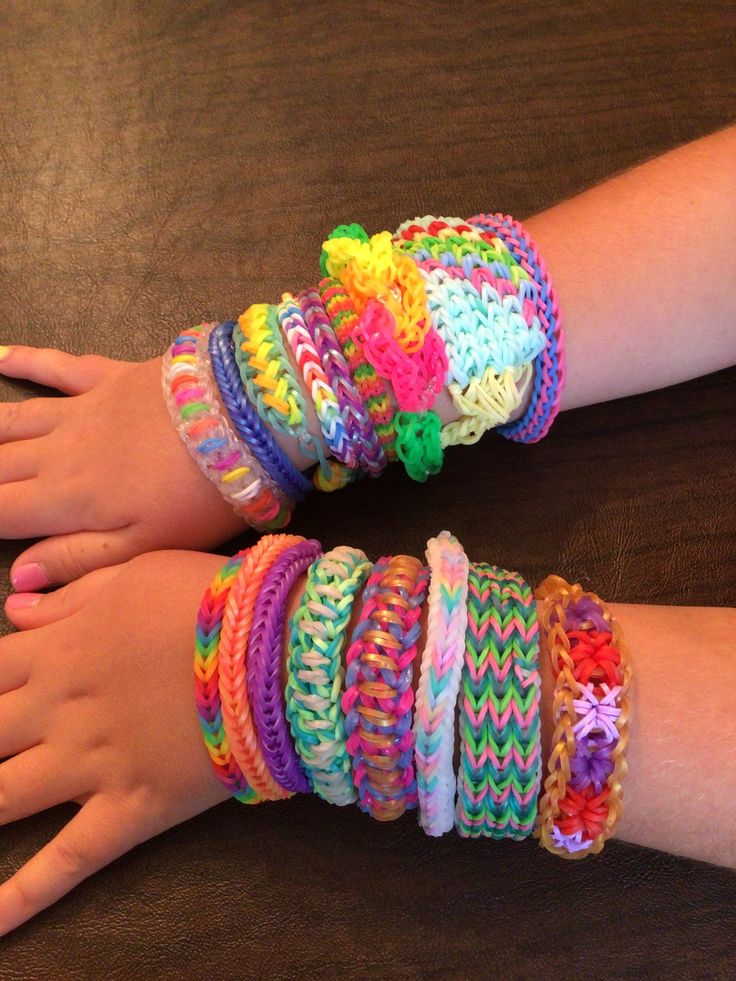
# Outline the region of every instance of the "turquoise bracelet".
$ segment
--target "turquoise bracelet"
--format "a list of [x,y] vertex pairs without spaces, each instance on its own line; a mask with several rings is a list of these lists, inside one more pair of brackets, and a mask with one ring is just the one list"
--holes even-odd
[[371,570],[371,564],[362,550],[341,546],[327,553],[310,566],[299,607],[291,618],[286,695],[286,713],[298,754],[311,780],[314,791],[327,801],[339,805],[346,805],[358,799],[353,781],[351,759],[346,747],[345,717],[340,702],[344,674],[342,655],[355,597]]

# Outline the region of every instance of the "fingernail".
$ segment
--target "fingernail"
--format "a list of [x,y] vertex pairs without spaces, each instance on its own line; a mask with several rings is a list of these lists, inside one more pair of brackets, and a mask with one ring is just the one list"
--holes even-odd
[[10,352],[10,347],[6,346],[0,345],[0,361],[6,358]]
[[42,566],[38,563],[28,563],[18,566],[11,574],[11,582],[14,589],[18,592],[31,592],[48,586],[49,582],[48,578]]
[[27,609],[36,606],[42,598],[40,594],[27,592],[25,593],[14,593],[9,595],[6,602],[6,608],[11,611],[18,611]]

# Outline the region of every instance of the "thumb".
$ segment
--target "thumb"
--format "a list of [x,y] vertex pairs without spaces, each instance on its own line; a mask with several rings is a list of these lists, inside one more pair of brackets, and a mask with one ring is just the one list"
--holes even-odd
[[0,374],[10,377],[28,380],[47,387],[54,388],[68,395],[77,395],[88,391],[119,363],[97,355],[76,356],[57,350],[16,345],[14,346],[0,346]]

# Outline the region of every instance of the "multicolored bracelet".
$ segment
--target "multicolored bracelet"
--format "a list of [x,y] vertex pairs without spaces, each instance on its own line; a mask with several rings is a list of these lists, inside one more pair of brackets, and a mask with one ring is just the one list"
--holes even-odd
[[628,770],[625,755],[631,711],[632,666],[619,624],[596,594],[583,590],[580,584],[571,585],[559,576],[548,576],[534,592],[541,604],[540,619],[556,679],[553,703],[554,735],[544,793],[539,806],[539,820],[535,835],[547,850],[562,857],[576,859],[601,852],[606,840],[612,836],[623,809],[622,779]]
[[359,318],[352,301],[341,283],[335,277],[324,277],[319,284],[319,292],[339,343],[346,358],[351,375],[360,396],[367,409],[388,461],[396,459],[395,441],[396,435],[393,423],[393,410],[391,397],[384,381],[365,357],[362,346],[353,333]]
[[231,752],[223,724],[219,688],[219,666],[218,661],[221,631],[224,612],[230,589],[246,553],[241,551],[226,563],[217,574],[205,593],[199,608],[195,637],[194,669],[195,681],[194,687],[198,718],[210,760],[218,777],[233,796],[244,803],[259,803],[260,799],[249,783]]
[[351,452],[351,458],[345,461],[350,467],[359,467],[372,476],[378,476],[386,466],[387,461],[374,427],[353,383],[345,358],[335,336],[330,319],[327,314],[318,291],[314,289],[306,289],[299,293],[298,300],[308,331],[326,374],[331,389],[337,397]]
[[294,535],[266,535],[246,552],[231,588],[224,612],[219,648],[219,689],[223,726],[232,755],[246,776],[248,782],[260,798],[271,800],[282,799],[293,795],[272,778],[258,740],[246,679],[248,652],[256,603],[268,571],[285,550],[305,541],[302,537]]
[[232,340],[235,321],[220,323],[211,333],[209,339],[209,353],[214,379],[218,387],[221,399],[238,434],[258,460],[261,465],[272,477],[284,495],[295,500],[302,500],[311,491],[312,486],[290,460],[259,416],[243,392],[238,368],[234,357]]
[[286,712],[297,751],[315,792],[330,803],[342,805],[354,802],[357,796],[352,780],[351,763],[346,746],[345,718],[340,703],[344,673],[342,656],[355,597],[370,572],[371,564],[363,552],[357,549],[342,546],[332,550],[311,564],[298,608],[291,618],[288,666],[289,674],[286,689]]
[[536,608],[529,585],[517,574],[481,563],[469,567],[468,610],[460,719],[461,751],[455,828],[461,836],[523,839],[533,832],[541,772],[541,749],[539,716],[540,678],[538,668],[538,628]]
[[167,407],[182,440],[204,474],[213,482],[239,515],[255,527],[266,530],[282,527],[290,518],[290,503],[279,491],[246,445],[237,439],[219,406],[214,390],[208,352],[208,335],[217,325],[210,323],[192,328],[180,334],[164,356],[162,378]]
[[297,793],[308,793],[311,787],[297,755],[285,715],[284,694],[282,684],[282,642],[288,594],[297,579],[321,553],[320,543],[315,540],[300,541],[284,550],[267,572],[255,604],[248,648],[246,671],[248,693],[262,753],[272,777],[285,790]]
[[413,704],[412,669],[420,627],[419,620],[427,582],[427,571],[416,558],[400,555],[381,558],[373,568],[364,593],[360,618],[347,653],[346,690],[341,703],[346,716],[347,748],[352,758],[354,782],[359,794],[359,807],[380,821],[393,820],[418,803],[413,761],[412,708]]
[[455,743],[455,713],[465,649],[465,634],[467,622],[468,559],[459,541],[446,530],[427,542],[426,555],[429,571],[427,635],[421,663],[414,718],[415,754],[420,823],[427,835],[438,836],[452,830],[454,821],[455,777],[453,762]]
[[537,312],[547,343],[534,363],[534,387],[532,399],[524,416],[515,422],[499,428],[500,433],[510,439],[523,442],[537,442],[547,434],[559,410],[559,405],[566,378],[566,362],[564,350],[563,317],[549,271],[535,244],[521,224],[509,215],[493,214],[478,214],[469,219],[471,223],[503,243],[519,264],[538,284]]

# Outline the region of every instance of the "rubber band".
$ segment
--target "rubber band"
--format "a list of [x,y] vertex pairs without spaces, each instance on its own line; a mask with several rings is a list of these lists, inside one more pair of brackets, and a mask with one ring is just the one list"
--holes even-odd
[[417,792],[413,761],[412,710],[414,695],[411,684],[413,662],[417,652],[416,645],[420,629],[419,619],[427,581],[427,571],[413,556],[382,557],[373,568],[366,587],[359,621],[346,657],[345,691],[341,704],[346,717],[347,747],[352,759],[354,783],[359,792],[359,807],[381,821],[393,820],[417,805]]
[[216,325],[208,323],[187,330],[179,335],[163,357],[162,382],[167,406],[173,422],[183,442],[201,470],[214,484],[239,515],[256,528],[267,530],[281,527],[289,521],[290,505],[246,445],[238,439],[220,408],[213,387],[211,367],[208,352],[208,336]]
[[547,343],[534,363],[534,389],[528,409],[522,418],[499,429],[500,434],[515,441],[536,442],[546,435],[558,413],[560,400],[566,378],[563,320],[552,278],[535,244],[521,224],[509,215],[493,214],[479,214],[471,217],[470,222],[502,242],[522,268],[534,279],[538,286],[537,312]]
[[231,586],[246,552],[241,551],[226,563],[216,575],[204,595],[199,608],[195,636],[194,669],[195,682],[194,689],[198,719],[213,769],[232,796],[244,803],[259,803],[260,799],[249,783],[232,754],[223,723],[218,683],[219,677],[219,666],[218,659],[223,615]]
[[453,762],[455,743],[455,713],[465,649],[465,634],[467,622],[468,558],[458,540],[446,530],[427,542],[426,556],[429,572],[427,633],[421,663],[414,718],[415,755],[420,823],[427,835],[439,836],[453,829],[454,821],[455,777]]
[[296,500],[301,500],[312,490],[312,485],[291,462],[271,433],[263,423],[243,392],[239,371],[234,357],[232,340],[235,321],[228,321],[219,325],[211,333],[209,339],[209,353],[214,379],[231,421],[239,435],[279,487],[283,494]]
[[352,781],[351,762],[346,746],[345,718],[340,703],[344,673],[342,658],[355,597],[370,572],[371,564],[362,551],[342,546],[330,551],[310,565],[299,606],[291,618],[288,666],[289,674],[286,689],[286,712],[297,751],[311,781],[314,792],[329,802],[340,806],[355,802],[357,795]]
[[267,573],[277,558],[288,548],[305,541],[302,537],[293,535],[267,536],[246,552],[231,588],[224,612],[219,648],[219,691],[224,728],[232,754],[254,791],[263,799],[274,800],[291,796],[291,792],[284,789],[272,778],[259,744],[246,680],[247,656],[253,623],[255,605]]
[[320,543],[315,540],[299,541],[285,550],[267,571],[255,603],[248,647],[246,671],[248,694],[253,713],[259,744],[272,778],[285,790],[297,793],[310,792],[310,784],[297,755],[286,718],[282,682],[282,640],[286,617],[286,606],[289,592],[297,579],[321,553]]
[[455,824],[462,837],[525,838],[534,830],[541,773],[541,751],[539,712],[538,627],[536,607],[530,587],[518,574],[479,562],[470,567],[468,582],[468,610],[460,717],[461,759],[458,775],[458,795]]
[[298,299],[307,329],[321,361],[331,389],[337,398],[348,439],[346,444],[350,454],[344,461],[348,466],[359,467],[372,476],[378,476],[386,466],[386,458],[370,418],[353,383],[347,364],[318,291],[314,289],[306,289],[299,292]]
[[295,357],[312,400],[326,444],[337,460],[349,465],[343,466],[328,462],[322,451],[321,441],[316,440],[322,469],[314,475],[315,484],[322,490],[329,491],[340,488],[357,476],[350,468],[350,461],[354,459],[354,454],[344,422],[339,402],[331,387],[299,304],[290,293],[284,293],[277,309],[277,318]]
[[390,461],[396,459],[395,441],[396,434],[393,422],[393,410],[391,397],[382,378],[378,375],[374,367],[366,360],[361,342],[354,336],[354,329],[358,322],[358,315],[350,298],[341,283],[335,277],[324,277],[319,284],[319,291],[336,336],[346,358],[353,381],[370,416],[386,457]]
[[560,857],[578,859],[601,851],[607,839],[612,837],[623,810],[622,780],[627,771],[626,752],[631,706],[632,665],[619,623],[595,593],[584,591],[579,583],[571,585],[558,576],[549,576],[537,588],[534,595],[541,601],[540,618],[556,680],[553,702],[554,732],[544,794],[539,805],[539,818],[535,834],[544,848]]
[[441,419],[432,411],[423,413],[398,412],[394,419],[397,436],[396,443],[397,455],[404,465],[409,477],[418,482],[425,482],[429,476],[439,473],[441,469],[444,455],[441,440]]

